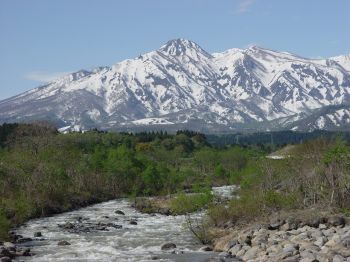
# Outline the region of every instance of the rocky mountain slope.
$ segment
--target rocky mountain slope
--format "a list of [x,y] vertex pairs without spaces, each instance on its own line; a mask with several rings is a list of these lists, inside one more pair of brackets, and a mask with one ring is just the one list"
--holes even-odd
[[127,130],[164,129],[173,130],[184,128],[206,132],[216,132],[241,130],[278,130],[283,129],[304,130],[323,129],[350,130],[350,56],[346,55],[327,59],[308,59],[284,52],[273,51],[255,46],[245,49],[231,49],[221,53],[209,54],[194,42],[182,38],[170,41],[157,50],[149,52],[134,59],[125,60],[110,67],[101,67],[91,71],[82,70],[65,76],[45,85],[0,102],[0,122],[17,122],[39,120],[49,120],[66,129],[86,129],[93,128]]

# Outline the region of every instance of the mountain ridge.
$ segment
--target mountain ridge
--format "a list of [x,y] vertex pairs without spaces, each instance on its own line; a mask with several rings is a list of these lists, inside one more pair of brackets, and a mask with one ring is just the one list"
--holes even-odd
[[[10,98],[0,101],[0,122],[8,122],[40,120],[51,120],[60,127],[67,126],[71,129],[88,129],[92,128],[124,130],[161,128],[174,129],[178,127],[208,132],[251,130],[259,131],[291,129],[295,130],[332,129],[350,129],[350,56],[346,55],[325,59],[308,59],[286,52],[280,52],[256,46],[252,46],[246,49],[230,49],[223,52],[210,54],[193,41],[182,39],[169,40],[158,49],[131,59],[124,60],[109,67],[99,67],[90,71],[83,70],[61,77],[54,81]],[[329,121],[323,126],[319,109],[339,105],[343,106],[342,117],[328,117]],[[315,122],[309,125],[303,124],[297,125],[307,118]],[[318,118],[309,117],[317,114]]]

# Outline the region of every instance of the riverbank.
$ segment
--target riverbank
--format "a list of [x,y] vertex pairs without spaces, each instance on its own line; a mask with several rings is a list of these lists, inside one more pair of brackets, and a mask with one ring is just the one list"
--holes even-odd
[[132,206],[136,208],[140,212],[145,213],[152,214],[156,213],[166,215],[182,215],[192,213],[197,211],[201,209],[206,209],[209,205],[214,203],[218,203],[222,204],[228,201],[234,197],[237,197],[237,193],[239,189],[239,185],[223,185],[221,186],[216,186],[211,188],[211,190],[206,189],[195,192],[189,191],[186,193],[174,194],[165,196],[145,197],[138,197],[133,200]]
[[[323,209],[298,210],[279,212],[269,217],[257,217],[254,221],[249,224],[236,224],[229,221],[220,225],[213,226],[208,224],[206,229],[212,237],[208,250],[213,250],[234,259],[238,261],[301,261],[305,262],[320,261],[340,261],[350,261],[350,218],[342,214],[334,214],[332,210]],[[169,210],[172,197],[164,198],[151,198],[142,199],[141,203],[147,203],[150,208],[146,208],[148,213]]]
[[225,252],[242,261],[300,261],[307,262],[318,261],[322,262],[335,261],[337,262],[350,261],[350,219],[340,215],[332,215],[328,217],[322,216],[305,221],[292,218],[284,220],[276,220],[267,224],[257,224],[246,226],[239,228],[228,228],[220,231],[225,235],[214,240],[213,245],[214,250],[218,252]]

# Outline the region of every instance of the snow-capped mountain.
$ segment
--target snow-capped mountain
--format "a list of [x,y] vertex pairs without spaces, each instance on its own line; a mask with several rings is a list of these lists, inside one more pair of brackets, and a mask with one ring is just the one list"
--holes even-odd
[[284,52],[273,51],[255,46],[245,49],[231,49],[221,53],[209,54],[194,42],[182,38],[170,41],[158,49],[135,58],[126,60],[109,67],[100,67],[91,71],[83,70],[60,78],[55,81],[0,102],[0,122],[13,122],[39,120],[52,120],[60,127],[80,129],[98,128],[103,129],[136,130],[155,128],[173,130],[185,128],[207,132],[215,132],[233,130],[275,130],[280,129],[311,130],[316,128],[327,129],[350,129],[350,55],[345,55],[327,59],[308,59]]

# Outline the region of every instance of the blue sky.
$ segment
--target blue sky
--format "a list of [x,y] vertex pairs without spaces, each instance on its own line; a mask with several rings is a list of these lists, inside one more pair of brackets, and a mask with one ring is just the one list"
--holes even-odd
[[253,44],[272,49],[291,52],[308,57],[326,57],[350,53],[350,20],[349,16],[350,0],[171,0],[18,0],[0,0],[0,99],[6,98],[37,86],[60,74],[103,65],[110,65],[127,58],[131,58],[148,51],[156,49],[170,39],[179,38],[186,38],[196,42],[209,52],[222,51],[234,47],[243,48]]

